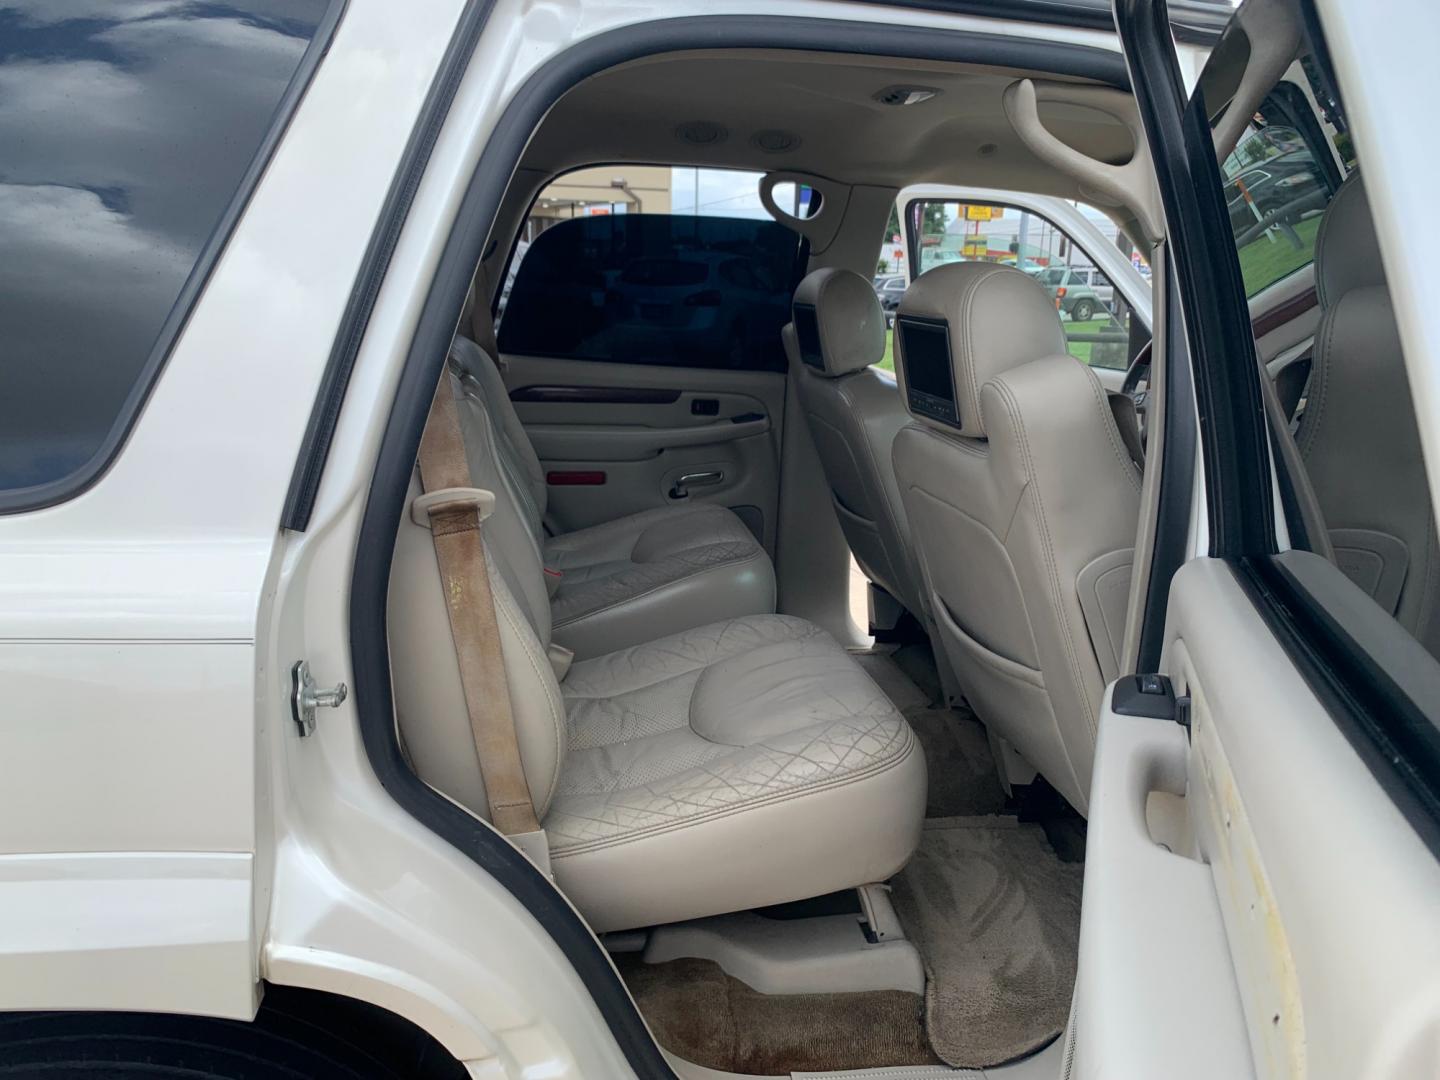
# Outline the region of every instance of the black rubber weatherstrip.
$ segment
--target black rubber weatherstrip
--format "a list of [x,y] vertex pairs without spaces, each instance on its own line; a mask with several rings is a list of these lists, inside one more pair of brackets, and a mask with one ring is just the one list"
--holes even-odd
[[[1160,469],[1156,526],[1138,642],[1137,671],[1158,671],[1163,647],[1171,578],[1187,558],[1197,432],[1193,408],[1194,390],[1175,260],[1167,245],[1165,262],[1153,270],[1165,277],[1165,358],[1164,438]],[[1121,40],[1136,72],[1132,72],[1133,93],[1146,131],[1165,123],[1183,107],[1183,87],[1168,48],[1168,21],[1163,5],[1157,9],[1144,0],[1120,4],[1117,22]],[[1166,42],[1163,51],[1155,46],[1157,40]],[[1151,138],[1152,155],[1157,151]]]
[[381,210],[378,226],[369,242],[320,383],[281,514],[281,528],[303,532],[308,525],[343,400],[376,299],[431,152],[495,0],[475,0],[463,12],[422,107]]
[[[708,16],[657,21],[596,35],[552,59],[521,87],[489,138],[464,197],[417,324],[383,438],[357,544],[350,605],[350,629],[356,709],[366,754],[381,784],[403,809],[474,861],[521,902],[567,955],[638,1077],[674,1078],[610,961],[579,916],[549,880],[496,833],[419,780],[403,758],[396,736],[386,627],[388,587],[394,543],[427,412],[470,282],[508,180],[536,125],[565,91],[600,70],[647,55],[696,48],[782,48],[929,59],[1048,70],[1124,86],[1124,64],[1115,52],[1062,43],[1021,41],[996,35],[785,17]],[[380,225],[376,259],[367,263],[340,337],[357,345],[419,176],[404,180],[408,194],[386,205],[391,214]],[[303,528],[349,370],[326,379],[334,396],[319,403],[327,418],[308,445],[296,491],[304,495],[286,525]],[[407,163],[419,171],[444,115],[446,99],[434,93],[422,125],[427,134]],[[457,38],[478,32],[475,5]],[[468,48],[452,50],[448,61],[463,65]]]
[[[1114,25],[1109,3],[1105,0],[991,0],[886,0],[890,6],[960,15],[1002,19],[1112,32]],[[874,0],[858,0],[869,3]]]
[[1165,275],[1165,358],[1164,433],[1158,485],[1158,505],[1150,565],[1138,642],[1136,672],[1160,672],[1171,579],[1189,556],[1190,515],[1193,496],[1197,435],[1189,351],[1175,281],[1174,267],[1167,254],[1166,262],[1152,271]]
[[[1106,31],[1115,30],[1109,0],[887,0],[891,6],[956,14]],[[1212,46],[1220,36],[1234,8],[1230,4],[1213,0],[1182,0],[1172,5],[1171,30],[1177,40]],[[868,3],[873,0],[857,0]]]
[[1212,556],[1266,555],[1275,551],[1269,448],[1253,333],[1209,127],[1198,87],[1188,108],[1170,37],[1170,25],[1165,0],[1117,0],[1117,22],[1134,81],[1133,91],[1147,134],[1165,212],[1174,277],[1189,340],[1204,458]]
[[1227,559],[1237,579],[1267,625],[1329,715],[1376,780],[1430,851],[1440,858],[1440,730],[1432,714],[1410,697],[1390,674],[1330,613],[1314,600],[1286,566],[1273,556]]
[[104,441],[88,461],[78,469],[57,480],[26,488],[0,491],[0,515],[41,509],[73,498],[92,486],[106,473],[124,445],[148,399],[215,266],[292,119],[332,41],[348,0],[332,0],[272,113],[271,122],[225,210],[211,232],[167,316],[145,362]]

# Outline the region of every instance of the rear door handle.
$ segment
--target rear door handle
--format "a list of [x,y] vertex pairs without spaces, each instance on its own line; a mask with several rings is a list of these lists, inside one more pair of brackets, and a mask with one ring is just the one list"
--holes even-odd
[[684,474],[676,480],[669,493],[669,497],[673,499],[681,499],[688,498],[690,487],[712,486],[722,483],[724,479],[724,473],[720,471],[708,471]]

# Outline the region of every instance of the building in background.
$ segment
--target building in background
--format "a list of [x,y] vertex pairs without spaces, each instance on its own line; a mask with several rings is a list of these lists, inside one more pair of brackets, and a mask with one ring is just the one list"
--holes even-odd
[[523,240],[529,242],[545,229],[559,221],[577,217],[622,213],[669,213],[671,209],[672,169],[668,166],[617,165],[582,169],[566,174],[543,190],[526,222]]

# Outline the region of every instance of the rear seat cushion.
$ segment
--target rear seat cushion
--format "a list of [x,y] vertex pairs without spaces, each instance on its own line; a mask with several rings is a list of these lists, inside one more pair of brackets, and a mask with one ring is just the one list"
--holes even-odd
[[569,744],[545,822],[556,880],[599,931],[663,923],[808,897],[888,877],[906,864],[918,841],[926,788],[925,762],[907,722],[852,657],[820,628],[791,616],[763,615],[728,620],[575,664],[562,685]]
[[659,508],[549,539],[544,546],[544,565],[561,575],[551,602],[555,639],[584,659],[700,625],[742,615],[772,612],[775,604],[775,581],[771,560],[737,516],[722,507],[700,505]]

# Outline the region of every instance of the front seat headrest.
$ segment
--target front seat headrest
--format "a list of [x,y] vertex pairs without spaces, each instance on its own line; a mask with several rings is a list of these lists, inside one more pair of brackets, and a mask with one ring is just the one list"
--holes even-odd
[[[1029,275],[1012,268],[982,262],[951,263],[928,271],[908,287],[899,306],[896,327],[896,369],[908,410],[920,421],[972,438],[986,438],[980,407],[980,391],[988,381],[1010,369],[1044,357],[1067,354],[1066,338],[1054,300]],[[920,369],[907,371],[906,339],[915,347],[934,335],[935,327],[943,327],[948,339],[955,417],[950,421],[942,419],[936,409],[917,408],[915,390],[930,393],[921,383]]]
[[833,379],[868,367],[883,359],[887,321],[871,283],[853,271],[832,267],[817,270],[807,275],[796,288],[792,305],[792,316],[802,361],[817,373]]
[[1314,260],[1318,296],[1322,307],[1330,307],[1346,293],[1357,288],[1386,285],[1379,247],[1365,193],[1359,173],[1353,173],[1340,187],[1323,215],[1315,240]]

